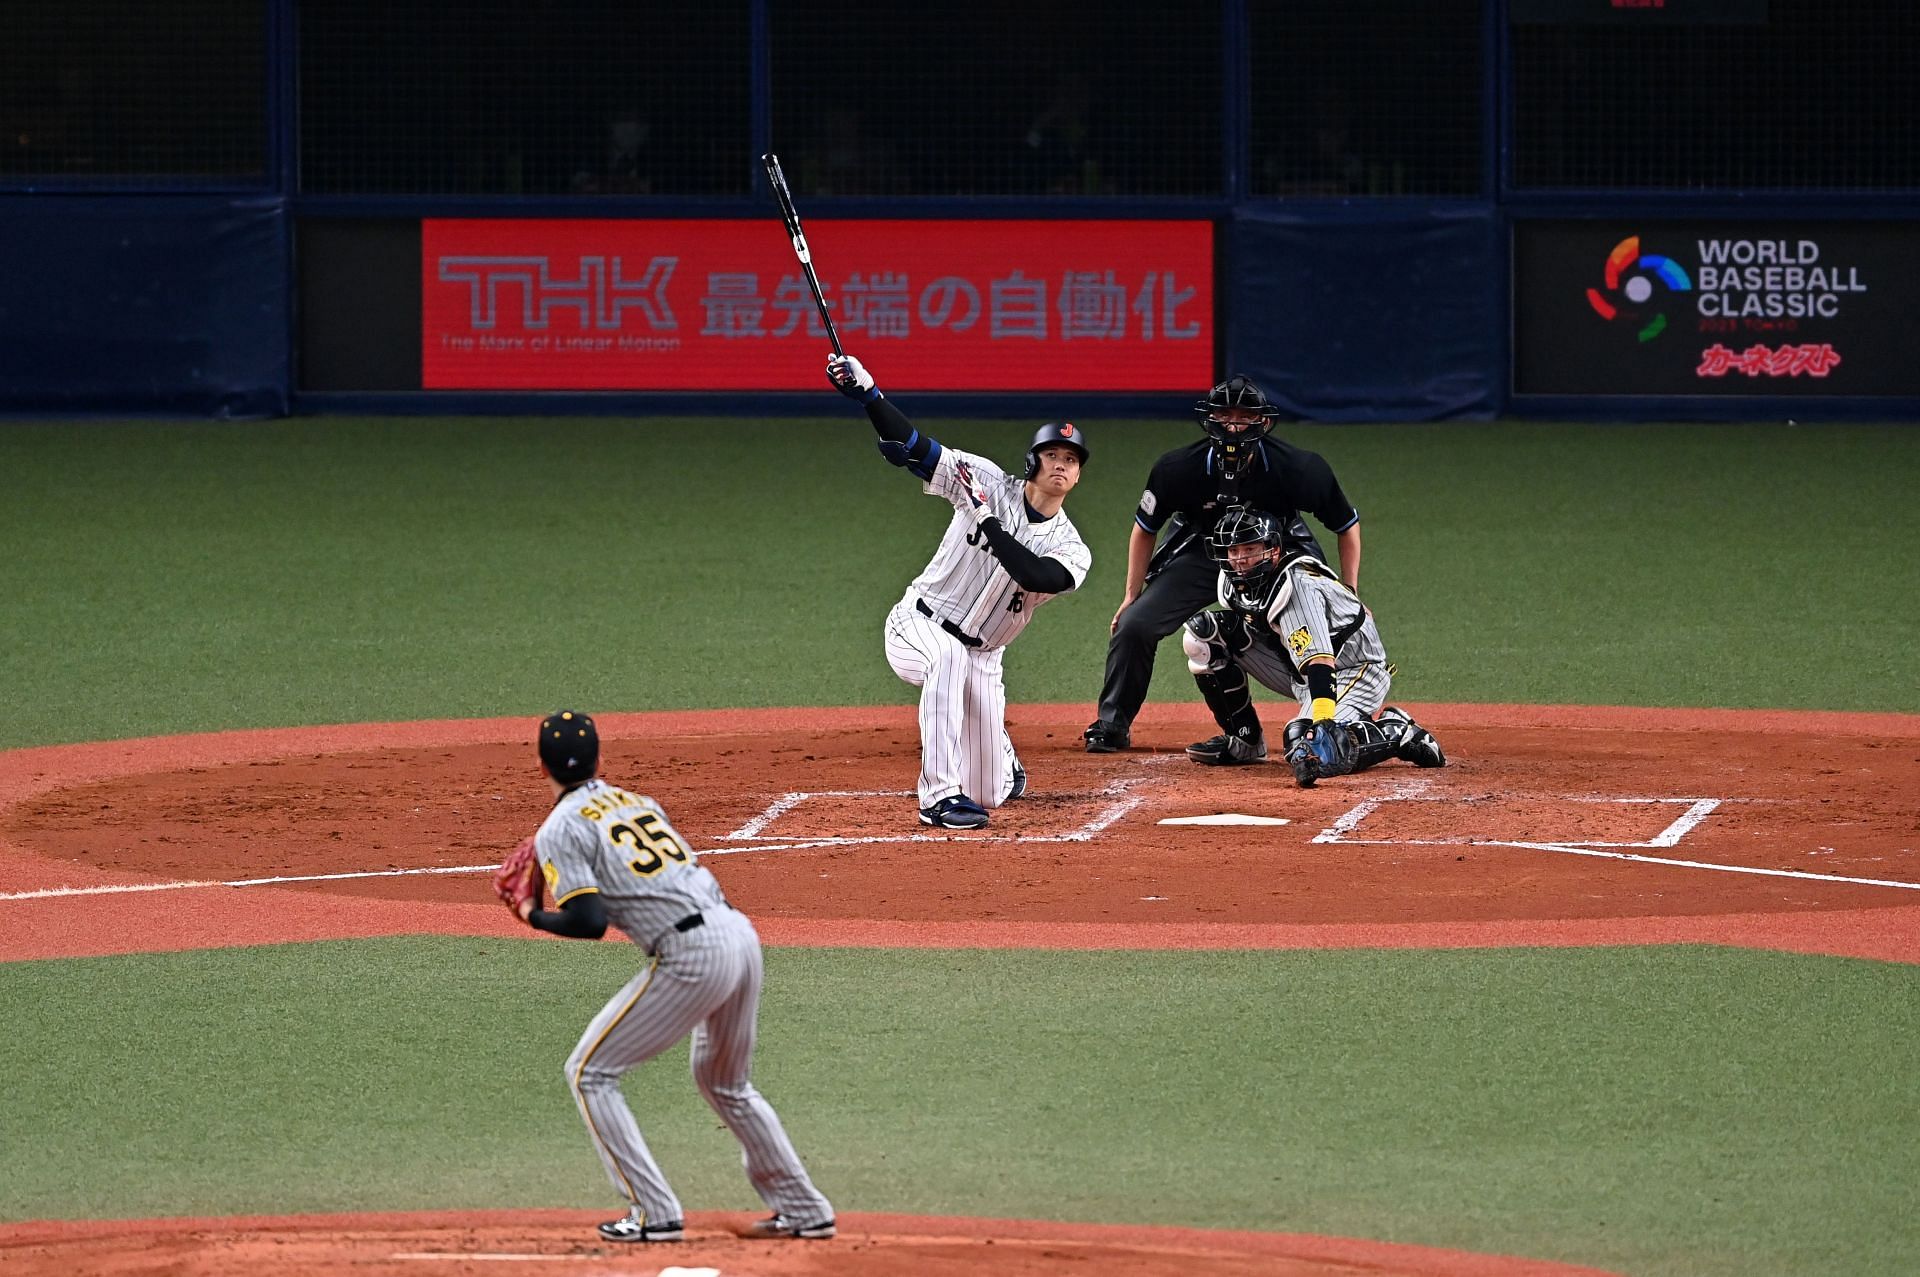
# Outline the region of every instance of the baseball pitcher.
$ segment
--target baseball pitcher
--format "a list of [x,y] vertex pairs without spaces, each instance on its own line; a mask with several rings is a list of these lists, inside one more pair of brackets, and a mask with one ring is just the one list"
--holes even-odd
[[1208,553],[1218,565],[1218,600],[1224,610],[1202,612],[1189,620],[1182,637],[1190,668],[1223,733],[1188,747],[1189,758],[1212,766],[1262,762],[1268,751],[1247,684],[1248,674],[1275,691],[1298,698],[1300,714],[1285,728],[1285,755],[1301,787],[1397,758],[1428,768],[1445,765],[1439,742],[1398,707],[1383,706],[1393,673],[1371,612],[1320,558],[1287,548],[1283,523],[1261,511],[1234,509],[1221,516],[1208,538]]
[[1082,430],[1070,422],[1049,423],[1035,432],[1022,475],[1010,475],[986,458],[947,447],[921,432],[880,392],[872,377],[853,356],[834,355],[826,362],[829,382],[865,406],[884,459],[921,479],[925,491],[951,502],[955,512],[931,561],[890,612],[885,624],[885,651],[898,677],[920,689],[919,716],[922,766],[918,783],[919,822],[942,828],[975,829],[988,824],[988,810],[1022,796],[1028,779],[1006,731],[1002,653],[1048,599],[1080,587],[1091,567],[1091,553],[1062,508],[1089,454]]
[[[691,1035],[692,1074],[700,1092],[741,1144],[747,1177],[774,1214],[751,1227],[751,1237],[824,1239],[836,1234],[833,1207],[812,1183],[774,1110],[749,1080],[764,962],[752,921],[728,905],[718,883],[654,801],[598,778],[599,743],[593,719],[583,713],[562,710],[539,722],[537,755],[556,803],[536,834],[523,842],[495,874],[495,890],[516,916],[535,928],[568,938],[599,939],[611,923],[647,954],[650,961],[592,1020],[565,1064],[568,1084],[613,1187],[629,1202],[628,1215],[598,1226],[602,1239],[626,1244],[681,1241],[685,1214],[654,1160],[620,1089],[621,1076]],[[556,907],[540,907],[549,890]]]

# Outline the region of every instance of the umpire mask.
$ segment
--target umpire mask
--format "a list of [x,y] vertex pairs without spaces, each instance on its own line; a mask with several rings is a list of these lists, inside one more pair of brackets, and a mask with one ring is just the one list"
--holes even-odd
[[1229,475],[1239,475],[1247,470],[1259,448],[1259,440],[1269,433],[1278,413],[1259,386],[1244,375],[1236,374],[1213,388],[1196,406],[1204,431],[1212,441],[1222,470]]

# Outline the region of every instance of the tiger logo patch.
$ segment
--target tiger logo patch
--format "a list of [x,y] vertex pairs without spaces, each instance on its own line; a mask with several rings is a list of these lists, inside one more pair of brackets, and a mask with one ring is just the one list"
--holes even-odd
[[1312,640],[1306,627],[1300,627],[1287,636],[1287,642],[1295,656],[1300,656],[1309,646]]
[[542,860],[540,864],[549,893],[557,893],[559,877],[558,869],[550,862]]

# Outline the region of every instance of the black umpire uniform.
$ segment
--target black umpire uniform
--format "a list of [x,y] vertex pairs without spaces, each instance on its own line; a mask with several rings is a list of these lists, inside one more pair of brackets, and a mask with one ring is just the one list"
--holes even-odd
[[[1157,645],[1194,615],[1217,601],[1218,567],[1207,554],[1207,534],[1228,508],[1251,507],[1273,513],[1284,525],[1287,552],[1305,551],[1326,562],[1325,554],[1299,513],[1306,510],[1336,535],[1356,526],[1360,517],[1322,456],[1267,435],[1275,412],[1257,385],[1239,375],[1216,387],[1197,407],[1209,437],[1170,451],[1155,461],[1135,516],[1136,526],[1152,536],[1166,530],[1150,561],[1143,590],[1120,615],[1110,642],[1097,720],[1083,733],[1089,752],[1110,752],[1130,745],[1130,725],[1142,705],[1150,684]],[[1258,410],[1261,426],[1242,435],[1221,431],[1211,415],[1229,408]]]

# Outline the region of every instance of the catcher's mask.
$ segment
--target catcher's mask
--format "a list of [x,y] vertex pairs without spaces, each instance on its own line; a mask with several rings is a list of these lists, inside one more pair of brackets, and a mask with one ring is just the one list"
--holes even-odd
[[1038,477],[1040,470],[1040,450],[1051,445],[1063,445],[1074,451],[1084,466],[1089,454],[1082,430],[1072,422],[1054,422],[1043,425],[1036,433],[1030,446],[1025,455],[1026,463],[1025,478],[1030,481]]
[[1235,506],[1222,515],[1208,536],[1208,553],[1236,589],[1244,593],[1260,588],[1279,571],[1283,557],[1283,531],[1277,519],[1264,512]]
[[1278,413],[1259,386],[1244,375],[1236,374],[1213,388],[1205,398],[1196,404],[1196,411],[1209,438],[1213,440],[1223,470],[1229,474],[1244,473],[1258,449],[1258,441],[1269,432]]
[[562,710],[545,717],[539,724],[537,744],[538,756],[552,778],[563,784],[572,784],[591,778],[597,771],[599,744],[596,727],[590,716],[576,711]]

